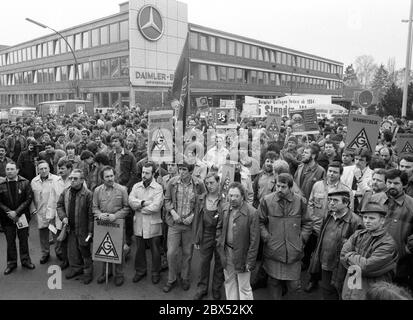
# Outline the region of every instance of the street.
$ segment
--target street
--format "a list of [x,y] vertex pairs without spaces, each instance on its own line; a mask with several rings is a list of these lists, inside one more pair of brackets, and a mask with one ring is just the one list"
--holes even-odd
[[[161,272],[161,281],[156,285],[152,285],[150,273],[150,259],[148,263],[148,276],[136,284],[131,281],[134,275],[134,257],[129,258],[124,268],[125,276],[125,282],[120,288],[114,285],[113,278],[109,280],[108,288],[105,284],[97,284],[96,280],[101,271],[101,263],[94,262],[94,278],[92,284],[84,285],[79,278],[66,280],[64,276],[68,269],[63,271],[61,290],[52,290],[48,288],[48,278],[53,275],[48,273],[48,267],[59,263],[54,252],[54,246],[51,246],[51,257],[48,263],[43,265],[39,264],[40,256],[40,244],[36,221],[33,218],[30,222],[30,231],[29,244],[31,260],[37,267],[33,270],[22,269],[19,260],[17,269],[9,275],[5,276],[3,272],[6,267],[6,242],[4,234],[0,234],[0,300],[116,300],[191,300],[196,292],[196,285],[199,267],[199,253],[195,249],[192,261],[192,271],[191,288],[187,291],[183,291],[178,285],[170,293],[164,293],[162,289],[167,280],[167,271]],[[258,300],[270,299],[267,289],[254,290],[254,298]],[[309,294],[303,292],[301,300],[320,299],[320,293],[316,292]],[[211,292],[205,300],[212,299]],[[149,259],[150,257],[150,250],[146,251]],[[136,247],[132,246],[133,255]],[[221,295],[225,297],[224,288]],[[307,278],[304,274],[302,278]]]

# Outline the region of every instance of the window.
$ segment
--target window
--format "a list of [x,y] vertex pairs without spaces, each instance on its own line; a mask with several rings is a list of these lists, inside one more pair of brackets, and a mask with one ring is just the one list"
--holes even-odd
[[228,55],[235,55],[235,42],[233,41],[228,41]]
[[270,62],[272,63],[276,63],[275,52],[271,50],[270,53]]
[[[82,64],[78,64],[77,66],[78,78],[80,80],[84,79],[83,78],[83,71]],[[76,75],[75,78],[76,80]]]
[[85,49],[89,48],[89,32],[87,31],[88,32],[83,32],[82,35],[82,46],[83,44],[82,48]]
[[37,45],[37,51],[36,49],[37,53],[37,58],[42,58],[42,45],[40,44]]
[[281,76],[281,86],[287,86],[286,76],[287,75],[283,74]]
[[200,42],[199,45],[199,49],[204,51],[208,51],[207,36],[200,34],[199,37]]
[[250,83],[252,84],[256,84],[257,82],[257,72],[255,71],[251,71],[250,74]]
[[125,76],[129,77],[129,57],[121,57],[120,62],[120,74],[121,76]]
[[49,81],[49,70],[47,69],[43,69],[43,81],[44,83],[48,83]]
[[37,83],[43,83],[43,70],[41,69],[39,70],[37,70]]
[[227,68],[225,67],[218,67],[219,73],[219,81],[225,81],[223,82],[227,81]]
[[231,82],[235,82],[235,68],[228,68],[228,81]]
[[117,23],[110,25],[110,43],[120,42],[119,41],[119,24]]
[[18,55],[17,61],[18,63],[22,62],[22,54],[21,50],[18,50],[17,53],[17,57]]
[[82,64],[83,74],[83,79],[87,80],[91,78],[90,73],[90,63],[88,62]]
[[61,39],[60,40],[60,48],[61,54],[63,54],[67,52],[67,44],[65,40]]
[[109,60],[107,59],[103,59],[105,60],[101,60],[101,78],[108,78],[110,77],[109,70]]
[[100,79],[100,61],[93,61],[92,63],[93,75],[93,79]]
[[119,60],[118,58],[114,58],[110,60],[110,70],[111,78],[119,78],[120,74],[120,65]]
[[270,73],[270,84],[271,86],[275,86],[276,84],[276,74],[274,73]]
[[208,68],[208,73],[210,82],[211,81],[217,81],[217,70],[216,66],[209,65]]
[[99,29],[93,29],[91,33],[92,42],[90,43],[92,43],[92,47],[99,46],[100,41],[99,40],[99,33],[100,35]]
[[266,72],[264,72],[263,77],[264,75],[263,80],[263,84],[265,85],[269,85],[269,74]]
[[216,38],[212,36],[209,36],[209,50],[210,52],[214,52],[215,54],[216,50]]
[[111,92],[110,95],[111,102],[111,106],[109,107],[115,108],[119,106],[119,93],[117,92]]
[[120,41],[128,40],[129,38],[129,27],[128,20],[120,22]]
[[251,46],[251,59],[257,59],[257,47],[255,46]]
[[261,72],[257,72],[257,74],[258,84],[262,85],[264,83],[263,80],[263,72],[259,71]]
[[82,38],[82,35],[79,33],[75,35],[75,45],[74,50],[81,50],[82,48],[81,42]]
[[264,60],[265,62],[269,62],[270,60],[269,55],[269,51],[267,49],[263,49],[264,55]]
[[68,66],[68,70],[69,80],[71,81],[75,80],[75,74],[74,65],[70,65]]
[[236,54],[238,57],[242,57],[243,55],[243,44],[239,42],[237,42],[236,45]]
[[292,66],[292,56],[288,54],[286,55],[287,57],[287,65]]
[[243,83],[244,79],[243,69],[236,69],[236,82],[239,83]]
[[263,57],[263,49],[261,48],[257,48],[257,54],[258,52],[257,56],[258,60],[262,61],[264,60]]
[[51,82],[55,82],[55,79],[54,68],[50,68],[48,69],[49,73],[49,81]]
[[48,55],[48,46],[47,42],[45,43],[43,43],[42,46],[42,57],[47,57]]
[[281,64],[282,60],[282,56],[281,52],[277,51],[276,54],[276,62],[277,64]]
[[[69,47],[71,47],[73,50],[74,46],[74,37],[75,36],[71,35],[67,37],[67,41],[69,45]],[[69,49],[68,47],[68,51],[70,51],[70,48]]]
[[207,66],[203,64],[199,64],[199,80],[208,80]]
[[23,62],[27,60],[27,50],[28,49],[24,48],[22,50],[22,60]]
[[191,32],[190,35],[190,48],[193,49],[197,50],[198,48],[198,34],[193,32]]
[[105,92],[103,93],[102,94],[102,107],[110,107],[109,104],[109,93]]
[[226,44],[227,46],[227,41],[225,39],[221,39],[220,37],[219,42],[219,53],[222,54],[227,54],[227,49]]
[[249,60],[250,56],[250,45],[246,44],[244,44],[244,58],[248,58]]
[[314,68],[314,61],[310,59],[309,65],[310,64],[309,68],[312,69]]
[[108,28],[109,30],[108,26],[105,26],[100,28],[100,37],[101,45],[105,45],[109,43],[109,38],[108,40],[109,35]]
[[60,53],[60,43],[59,39],[55,39],[57,40],[53,40],[54,54],[55,55],[61,54]]

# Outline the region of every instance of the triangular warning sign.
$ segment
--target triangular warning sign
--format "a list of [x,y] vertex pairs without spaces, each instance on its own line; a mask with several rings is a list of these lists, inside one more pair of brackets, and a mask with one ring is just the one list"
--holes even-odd
[[154,135],[155,138],[153,140],[152,151],[170,151],[170,150],[164,135],[161,129],[159,127],[157,131]]
[[413,148],[411,144],[407,141],[405,145],[401,151],[400,153],[413,153]]
[[116,251],[114,244],[110,235],[109,232],[107,232],[101,243],[98,248],[95,254],[95,256],[102,258],[115,260],[119,260],[119,257]]
[[352,141],[347,147],[347,149],[353,149],[364,148],[370,151],[372,151],[371,145],[370,145],[367,134],[364,128],[355,136],[355,137]]

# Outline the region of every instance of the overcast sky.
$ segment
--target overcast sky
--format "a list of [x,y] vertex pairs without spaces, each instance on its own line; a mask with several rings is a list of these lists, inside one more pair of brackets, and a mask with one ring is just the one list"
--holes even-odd
[[[405,0],[262,0],[182,0],[188,4],[189,22],[237,34],[339,61],[347,65],[352,63],[358,55],[371,54],[377,63],[386,63],[389,57],[396,58],[396,68],[405,67],[407,36],[407,23],[401,23],[402,18],[408,20],[410,1]],[[71,0],[67,1],[57,0],[2,0],[0,6],[0,44],[13,45],[50,33],[24,20],[26,16],[60,30],[116,13],[119,9],[118,4],[124,0]]]

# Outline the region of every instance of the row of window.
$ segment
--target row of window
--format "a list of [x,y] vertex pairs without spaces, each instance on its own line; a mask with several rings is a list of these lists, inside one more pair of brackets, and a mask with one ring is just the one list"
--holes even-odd
[[75,51],[108,44],[111,43],[115,43],[129,39],[129,32],[128,19],[119,23],[115,23],[91,30],[65,37],[67,44],[64,39],[60,38],[14,51],[6,53],[0,55],[0,66],[9,65],[56,55],[68,53],[70,52],[67,43],[71,46],[71,48]]
[[283,52],[260,47],[244,43],[216,37],[200,33],[192,32],[190,34],[190,44],[192,49],[199,50],[228,55],[263,61],[268,63],[292,66],[322,72],[341,75],[343,71],[343,67],[341,66],[316,60],[289,54]]
[[342,88],[342,83],[338,81],[319,79],[309,77],[293,76],[285,74],[266,72],[236,68],[203,64],[192,63],[191,65],[192,75],[194,79],[199,80],[213,81],[230,82],[246,84],[253,84],[273,86],[284,86],[289,87],[293,85],[297,88],[311,88],[335,90]]
[[[46,83],[72,80],[76,80],[74,65],[59,66],[48,68],[0,75],[0,86],[10,86],[28,84]],[[78,64],[79,80],[85,80],[114,79],[122,77],[129,77],[129,56],[109,59],[105,59]]]
[[[4,94],[0,95],[0,105],[5,106],[15,106],[19,105],[30,106],[35,106],[41,102],[59,100],[75,99],[75,93],[43,93],[41,94]],[[81,98],[86,100],[93,101],[94,107],[99,108],[107,108],[111,107],[115,108],[120,105],[129,105],[129,92],[100,92],[98,93],[83,93]]]

